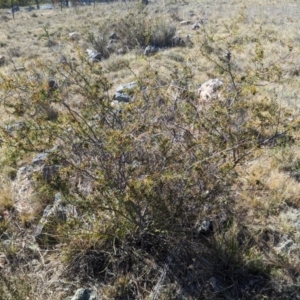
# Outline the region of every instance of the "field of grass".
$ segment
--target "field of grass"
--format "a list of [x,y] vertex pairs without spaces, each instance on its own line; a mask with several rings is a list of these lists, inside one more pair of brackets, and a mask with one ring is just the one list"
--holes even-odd
[[[116,1],[85,6],[16,12],[14,20],[7,10],[0,11],[0,262],[0,299],[71,299],[78,288],[91,289],[98,299],[137,300],[178,299],[299,299],[300,295],[300,117],[300,52],[299,19],[300,7],[296,0],[272,1],[153,0],[146,6],[138,1]],[[223,82],[217,97],[201,99],[198,90],[204,82],[217,78]],[[135,81],[137,86],[129,92],[133,100],[128,103],[117,102],[114,97],[117,87]],[[102,58],[97,61],[90,61],[86,49],[95,50]],[[157,50],[150,55],[145,55],[145,48],[150,45]]]

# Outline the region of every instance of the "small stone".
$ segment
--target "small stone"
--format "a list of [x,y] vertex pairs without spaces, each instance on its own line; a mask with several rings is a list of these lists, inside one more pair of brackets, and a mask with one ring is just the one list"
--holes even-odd
[[72,300],[97,300],[97,296],[95,291],[88,289],[81,288],[77,290],[75,294],[71,299]]
[[223,82],[220,80],[216,78],[217,79],[211,79],[201,85],[202,86],[198,89],[198,93],[200,97],[200,102],[205,102],[209,100],[216,99],[220,99],[221,94],[220,91],[221,87],[223,86]]
[[174,36],[173,38],[172,36],[171,42],[172,40],[172,45],[175,46],[185,46],[185,42],[182,38],[178,36]]
[[153,55],[155,53],[159,51],[159,48],[158,48],[154,46],[148,45],[145,49],[144,51],[144,55],[147,56]]
[[114,39],[114,40],[118,38],[115,32],[114,32],[109,35],[109,39]]
[[137,88],[138,85],[137,82],[132,82],[127,84],[121,85],[118,87],[114,96],[114,100],[116,100],[120,102],[125,102],[127,103],[133,100],[133,98],[130,94],[133,90]]
[[101,56],[102,58],[101,54],[96,51],[91,49],[87,49],[86,51],[89,58],[90,62],[97,62],[101,61]]
[[53,91],[57,89],[58,87],[58,85],[56,81],[57,80],[51,79],[48,81],[48,89],[51,91]]
[[31,12],[31,11],[36,9],[34,8],[36,7],[30,6],[24,9],[27,10],[25,11]]
[[193,30],[201,29],[200,28],[200,24],[201,23],[197,22],[193,24],[192,29]]
[[207,234],[211,231],[213,230],[213,225],[211,220],[209,219],[205,219],[205,221],[204,219],[198,229],[198,233],[201,234]]
[[16,12],[20,11],[20,10],[19,6],[15,6],[12,8],[12,12]]

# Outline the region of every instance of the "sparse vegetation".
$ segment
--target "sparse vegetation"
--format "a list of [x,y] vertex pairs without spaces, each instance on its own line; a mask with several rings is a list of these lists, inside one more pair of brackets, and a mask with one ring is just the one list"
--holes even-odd
[[[299,294],[299,216],[299,108],[297,96],[300,46],[297,37],[297,22],[292,1],[282,4],[279,0],[268,4],[252,0],[233,6],[229,3],[167,1],[145,5],[135,2],[97,3],[95,7],[80,7],[58,10],[36,12],[39,26],[27,27],[37,22],[28,12],[20,12],[13,24],[0,18],[5,33],[1,33],[0,57],[5,55],[5,63],[0,68],[0,94],[2,118],[0,125],[1,156],[0,239],[0,299],[65,299],[81,287],[93,288],[104,299],[290,299]],[[124,103],[114,100],[114,92],[119,85],[135,81],[136,86],[128,92],[131,101]],[[223,83],[213,90],[214,95],[197,91],[203,82],[217,78]],[[86,48],[91,48],[102,57],[94,61],[86,57]],[[274,18],[263,14],[266,7],[279,12]],[[150,57],[143,54],[146,46],[157,47]],[[173,44],[174,35],[184,40],[185,44]],[[282,28],[282,21],[289,22],[289,30]],[[76,31],[76,38],[70,38],[69,33]],[[193,22],[201,27],[192,31]],[[199,4],[207,9],[199,13]]]

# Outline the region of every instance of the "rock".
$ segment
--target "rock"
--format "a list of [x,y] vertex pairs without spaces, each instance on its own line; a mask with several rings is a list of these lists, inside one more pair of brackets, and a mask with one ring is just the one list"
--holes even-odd
[[5,128],[6,132],[11,134],[11,133],[22,130],[25,126],[26,125],[22,122],[20,121],[18,122],[6,125]]
[[197,91],[200,97],[200,102],[206,102],[210,100],[220,99],[221,95],[220,89],[222,88],[223,84],[223,83],[221,80],[217,79],[211,79],[209,80],[201,85],[201,86]]
[[34,235],[35,239],[39,244],[44,244],[45,240],[51,240],[51,235],[49,239],[49,232],[47,232],[47,229],[45,230],[46,225],[50,222],[66,222],[69,218],[73,217],[77,217],[77,214],[76,207],[70,204],[64,205],[62,200],[62,196],[60,192],[55,195],[55,200],[53,205],[47,205],[47,206],[44,210],[43,215],[37,227]]
[[125,102],[127,103],[132,101],[133,99],[133,98],[130,94],[132,93],[134,89],[136,89],[138,85],[137,82],[130,82],[132,83],[125,84],[118,87],[115,94],[113,98],[118,101],[121,102]]
[[47,159],[49,154],[55,152],[58,148],[59,147],[55,146],[54,147],[50,149],[45,152],[39,153],[34,157],[32,161],[32,165],[36,166],[37,165],[45,164],[45,160]]
[[35,166],[43,164],[45,164],[46,160],[48,157],[49,153],[47,152],[42,152],[44,153],[40,153],[36,155],[32,161],[32,164]]
[[132,100],[130,96],[126,93],[124,93],[116,92],[114,96],[114,99],[118,101],[119,102],[124,102],[128,103]]
[[56,81],[57,80],[51,79],[48,81],[48,91],[53,91],[58,89],[58,85]]
[[13,195],[15,203],[15,209],[21,214],[26,213],[24,214],[29,214],[33,212],[34,209],[31,200],[34,194],[33,182],[32,181],[33,167],[29,165],[25,165],[25,166],[19,168],[17,172],[16,178],[13,184]]
[[149,3],[149,1],[147,0],[141,0],[141,3],[145,5],[148,5]]
[[[39,153],[34,157],[31,164],[28,164],[19,168],[17,172],[16,177],[13,183],[13,188],[12,193],[15,200],[15,207],[18,212],[22,214],[22,213],[29,214],[34,212],[35,208],[33,204],[32,200],[35,194],[34,181],[32,178],[34,174],[39,174],[44,180],[48,182],[54,178],[58,174],[60,167],[59,165],[50,165],[46,162],[50,153],[55,151],[58,147],[54,147],[46,152]],[[8,128],[11,130],[15,130],[17,129],[12,129]]]
[[207,234],[211,231],[213,230],[213,225],[211,220],[209,219],[205,219],[205,221],[204,219],[198,229],[198,233],[203,234]]
[[113,39],[114,40],[118,38],[115,32],[114,32],[109,35],[109,39]]
[[200,23],[199,22],[195,22],[192,27],[192,30],[195,30],[200,29]]
[[86,51],[89,58],[90,62],[99,62],[101,59],[101,54],[97,52],[96,51],[91,49],[87,49]]
[[188,20],[183,20],[185,21],[182,21],[181,20],[180,25],[184,25],[182,26],[187,25],[188,25],[192,22]]
[[81,288],[77,290],[75,294],[71,299],[72,300],[96,300],[98,299],[95,291],[88,289]]
[[172,40],[172,45],[175,46],[185,46],[185,42],[182,38],[178,36],[174,36],[173,38],[172,36],[171,42]]
[[127,52],[122,48],[118,48],[120,49],[117,49],[116,53],[119,55],[123,55]]
[[81,38],[80,37],[79,33],[75,32],[71,32],[70,34],[69,32],[69,39],[72,41],[77,41]]
[[154,46],[148,45],[145,49],[144,51],[144,55],[147,56],[153,55],[155,53],[159,51],[159,48],[158,48]]
[[34,8],[36,7],[30,6],[24,9],[29,12],[30,12],[36,9]]
[[116,47],[116,40],[111,39],[106,47],[106,49],[110,52],[114,52]]
[[4,65],[5,61],[5,57],[1,55],[0,56],[0,66]]
[[20,11],[20,10],[19,6],[15,6],[12,8],[12,12],[16,12]]

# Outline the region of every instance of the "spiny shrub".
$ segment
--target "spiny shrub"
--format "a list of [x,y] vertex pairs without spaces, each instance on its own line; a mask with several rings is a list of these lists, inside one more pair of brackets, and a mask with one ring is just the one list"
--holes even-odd
[[[230,192],[231,185],[235,177],[235,167],[243,162],[255,147],[264,142],[260,138],[261,132],[253,131],[253,112],[246,101],[241,98],[216,101],[201,110],[197,109],[196,95],[188,91],[179,96],[183,98],[180,102],[157,90],[151,83],[158,82],[156,72],[146,73],[147,83],[141,79],[140,86],[147,86],[147,90],[136,91],[135,102],[124,106],[120,112],[111,106],[108,92],[110,85],[99,66],[69,64],[62,70],[57,70],[57,77],[69,82],[49,96],[34,81],[28,85],[27,77],[16,76],[13,81],[15,90],[20,90],[25,95],[16,97],[6,94],[6,102],[16,117],[22,116],[24,123],[15,137],[3,132],[3,137],[12,147],[16,146],[25,153],[29,151],[42,151],[59,143],[60,147],[54,156],[55,164],[61,164],[60,180],[68,181],[69,193],[79,196],[96,211],[115,220],[114,226],[129,229],[118,231],[123,233],[134,231],[140,234],[147,232],[168,232],[176,235],[195,224],[201,213],[204,204]],[[54,121],[42,110],[40,115],[32,115],[33,107],[43,106],[45,96],[49,102],[54,101],[61,113]],[[272,119],[264,124],[263,130],[268,133],[268,139],[274,134]],[[83,97],[79,110],[72,102],[72,98],[79,94]],[[11,87],[11,81],[3,80],[2,87],[4,91]],[[263,122],[265,116],[254,114]],[[68,89],[67,98],[64,89]],[[68,78],[63,78],[66,73]]]
[[[235,200],[234,184],[238,174],[238,168],[260,147],[264,147],[270,139],[276,139],[278,132],[288,133],[293,129],[293,125],[286,126],[289,115],[272,101],[258,105],[253,100],[253,91],[258,75],[248,72],[245,79],[236,75],[239,69],[229,57],[225,58],[220,56],[212,39],[205,39],[199,49],[207,60],[214,63],[214,72],[220,72],[228,90],[224,89],[222,98],[213,100],[206,104],[199,104],[198,95],[188,87],[193,75],[187,67],[183,72],[174,71],[171,77],[182,87],[175,98],[171,96],[166,88],[160,88],[159,74],[154,70],[148,70],[137,78],[138,87],[134,92],[134,101],[117,107],[113,106],[109,94],[111,86],[99,64],[90,64],[85,60],[67,63],[57,68],[40,63],[37,69],[1,78],[2,102],[7,110],[17,122],[21,118],[24,124],[16,134],[9,134],[3,126],[0,139],[20,157],[28,153],[46,150],[58,145],[57,150],[49,156],[48,164],[60,166],[57,189],[62,191],[67,199],[77,206],[81,216],[81,221],[70,221],[56,230],[58,240],[69,245],[78,245],[77,251],[68,249],[73,263],[79,262],[83,269],[97,261],[102,268],[91,271],[101,274],[114,266],[117,271],[122,269],[116,258],[122,252],[122,262],[139,260],[139,250],[152,255],[161,264],[178,258],[178,265],[185,267],[193,263],[189,254],[197,255],[195,244],[201,247],[203,253],[211,258],[200,237],[199,224],[207,214],[204,207],[211,206],[218,213],[225,202],[229,205]],[[142,47],[150,43],[155,36],[150,23],[142,14],[136,17],[128,16],[120,21],[116,29],[117,34],[128,48]],[[231,260],[240,270],[243,260],[234,246],[231,252],[225,244],[221,257],[213,261],[222,261],[225,270],[227,252],[237,256]],[[59,115],[52,120],[44,110],[39,114],[33,114],[33,107],[43,107],[46,100],[49,105],[55,104]],[[55,74],[59,87],[52,93],[44,89],[43,82],[47,82],[46,74]],[[237,278],[228,274],[228,291],[233,285],[232,278]],[[192,295],[195,299],[203,294],[199,287]],[[162,43],[173,34],[168,34],[156,40]],[[185,280],[182,274],[175,273],[180,280]],[[38,80],[33,80],[38,74],[45,74]],[[133,267],[128,266],[127,271],[135,272]],[[163,24],[158,23],[157,33]],[[229,298],[238,294],[233,291]],[[101,246],[105,249],[105,253],[100,251]],[[180,262],[180,256],[187,260]],[[155,287],[153,281],[149,288]],[[197,261],[202,267],[204,262]],[[68,235],[64,235],[64,227]],[[260,56],[253,59],[261,60]]]

